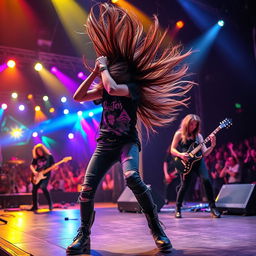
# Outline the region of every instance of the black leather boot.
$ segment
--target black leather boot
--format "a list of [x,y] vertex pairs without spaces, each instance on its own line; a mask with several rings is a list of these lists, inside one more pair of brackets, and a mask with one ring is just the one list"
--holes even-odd
[[28,210],[28,211],[32,211],[36,212],[38,209],[38,207],[37,206],[33,206],[29,209]]
[[158,218],[156,206],[155,207],[152,213],[144,213],[146,217],[147,221],[155,242],[158,248],[161,252],[170,252],[172,248],[171,242],[163,230],[163,229]]
[[176,207],[175,214],[175,218],[182,218],[181,209],[181,207],[177,206]]
[[215,202],[214,200],[210,200],[209,204],[211,215],[211,217],[215,218],[219,218],[221,217],[221,213],[216,207]]
[[220,218],[221,216],[221,214],[216,207],[212,207],[210,208],[211,214],[211,216],[214,218]]
[[163,229],[158,218],[157,209],[156,205],[154,204],[150,190],[148,188],[148,190],[141,194],[134,194],[137,199],[145,215],[154,240],[160,252],[162,252],[166,253],[171,251],[172,247],[172,245],[169,239],[163,230]]
[[81,211],[81,226],[78,230],[77,234],[73,240],[73,242],[66,250],[67,255],[85,254],[89,254],[90,252],[90,241],[91,227],[93,224],[95,216],[95,212],[91,206],[87,204],[90,202],[87,203],[80,203]]

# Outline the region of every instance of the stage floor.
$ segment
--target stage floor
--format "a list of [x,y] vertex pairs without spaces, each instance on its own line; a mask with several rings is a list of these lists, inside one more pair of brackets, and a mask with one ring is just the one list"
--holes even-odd
[[[193,256],[256,256],[256,216],[245,216],[225,215],[219,219],[215,219],[211,218],[209,213],[205,212],[183,212],[183,219],[175,219],[173,215],[173,207],[169,206],[165,206],[159,215],[161,220],[166,227],[166,232],[171,240],[174,248],[172,253],[164,255],[180,256],[182,255]],[[79,210],[77,205],[75,207],[67,209],[55,209],[51,212],[45,210],[41,210],[36,214],[26,211],[14,211],[8,212],[0,211],[0,218],[7,220],[7,224],[0,223],[0,237],[6,240],[27,252],[36,256],[59,256],[66,255],[65,249],[71,242],[79,226]],[[136,213],[120,213],[115,204],[96,204],[96,218],[91,234],[92,246],[91,255],[115,256],[120,255],[128,256],[143,255],[160,255],[156,250],[155,245],[147,227],[145,218],[142,214]],[[66,216],[70,220],[65,220]]]

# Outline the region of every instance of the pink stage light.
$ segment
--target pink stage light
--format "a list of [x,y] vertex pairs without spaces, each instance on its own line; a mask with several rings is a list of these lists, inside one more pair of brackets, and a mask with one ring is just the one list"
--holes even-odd
[[52,74],[53,73],[56,73],[57,71],[57,69],[54,65],[51,69]]
[[3,110],[7,109],[8,105],[7,107],[7,104],[3,103],[1,106],[1,107]]

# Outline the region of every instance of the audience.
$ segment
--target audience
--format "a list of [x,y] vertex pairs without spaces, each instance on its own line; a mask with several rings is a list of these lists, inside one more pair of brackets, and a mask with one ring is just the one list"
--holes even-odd
[[[228,143],[215,148],[215,149],[205,160],[211,176],[215,195],[216,197],[223,184],[244,183],[249,183],[256,184],[256,136],[249,139],[246,139],[237,143]],[[51,179],[48,186],[51,191],[79,192],[84,178],[86,167],[83,163],[76,164],[74,161],[70,163],[68,162],[60,165],[57,169],[52,171]],[[31,192],[31,188],[32,188],[30,179],[31,175],[31,172],[27,166],[19,166],[19,171],[14,175],[15,168],[9,164],[3,164],[1,169],[0,178],[0,193],[26,193]],[[102,189],[105,193],[107,198],[104,199],[111,201],[110,196],[114,188],[114,181],[110,174],[107,174],[102,183]]]

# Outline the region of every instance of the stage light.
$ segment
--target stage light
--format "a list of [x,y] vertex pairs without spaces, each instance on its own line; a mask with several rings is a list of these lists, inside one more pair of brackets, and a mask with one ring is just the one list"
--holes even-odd
[[36,63],[34,67],[34,68],[36,71],[40,71],[44,68],[43,67],[41,63]]
[[22,135],[22,129],[20,128],[13,128],[10,132],[11,136],[15,138],[20,138]]
[[55,111],[55,110],[52,106],[49,110],[50,113],[54,113]]
[[219,20],[218,23],[219,26],[222,27],[224,26],[224,21],[223,20]]
[[33,132],[32,135],[34,138],[38,136],[38,133],[37,132]]
[[82,116],[83,114],[83,112],[82,111],[78,111],[77,114],[78,116]]
[[41,110],[40,106],[36,106],[35,109],[35,111],[40,111]]
[[239,103],[235,103],[235,108],[237,109],[241,109],[242,105]]
[[63,113],[66,115],[69,114],[69,110],[68,109],[64,109]]
[[68,100],[67,99],[64,95],[61,99],[61,102],[64,103]]
[[176,27],[180,29],[184,27],[184,22],[180,20],[176,22]]
[[33,95],[32,94],[28,94],[27,98],[30,100],[33,99]]
[[25,107],[22,103],[20,106],[19,104],[19,109],[20,111],[24,111],[25,109]]
[[16,64],[17,63],[13,60],[8,60],[7,65],[9,68],[14,68]]
[[74,134],[73,133],[69,133],[68,136],[68,138],[71,139],[69,140],[74,139]]
[[57,68],[56,67],[52,67],[51,70],[52,73],[56,73],[57,72]]
[[7,104],[3,103],[1,106],[1,107],[3,110],[7,109]]
[[119,1],[117,0],[111,0],[112,3],[117,3]]
[[89,112],[88,116],[89,115],[91,117],[95,114],[93,112]]
[[48,99],[48,96],[43,96],[43,99],[45,102],[48,101],[49,97]]
[[77,75],[78,78],[83,78],[84,75],[83,72],[79,72]]
[[18,94],[15,92],[14,91],[11,95],[11,96],[13,99],[17,99],[18,98]]

